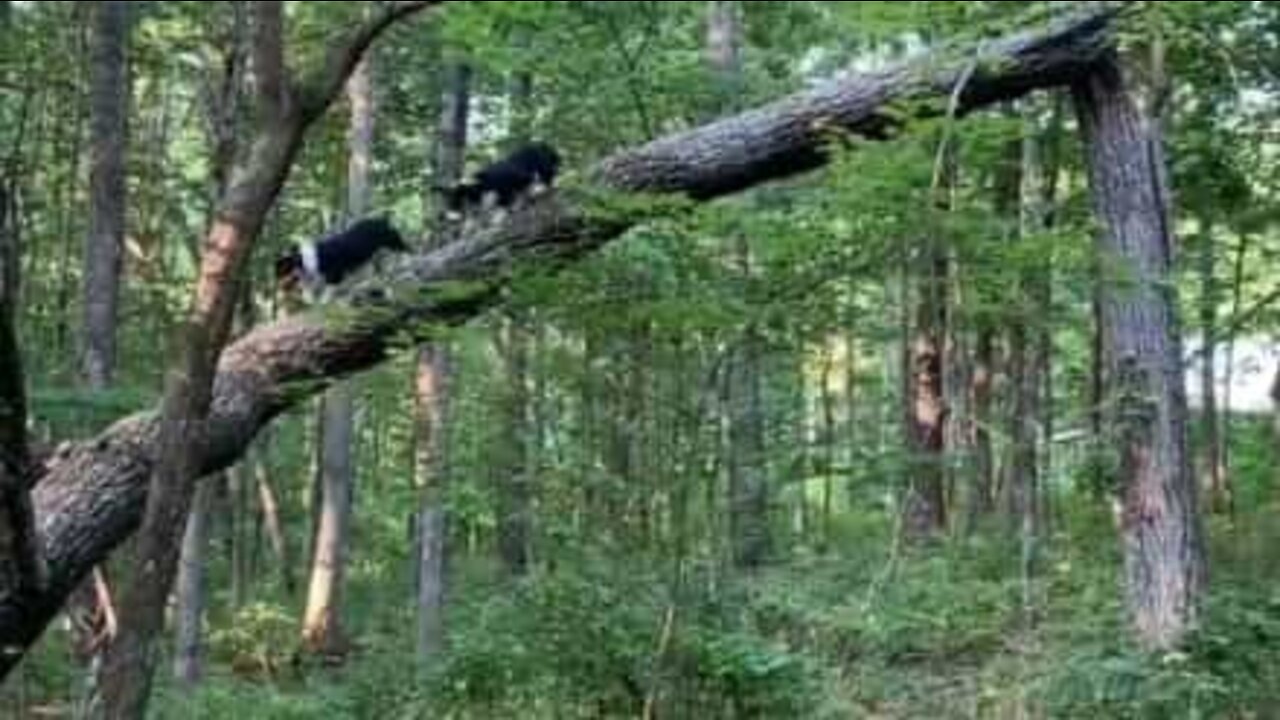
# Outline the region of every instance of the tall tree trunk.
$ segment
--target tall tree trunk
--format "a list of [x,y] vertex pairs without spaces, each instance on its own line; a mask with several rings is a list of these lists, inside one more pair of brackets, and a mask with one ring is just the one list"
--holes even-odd
[[21,247],[17,213],[9,178],[0,176],[0,592],[7,588],[36,588],[44,582],[41,556],[30,496],[30,485],[34,475],[28,451],[26,381],[16,319],[21,303]]
[[[445,637],[444,600],[446,585],[445,560],[447,533],[444,497],[448,468],[446,432],[448,427],[452,382],[452,356],[448,347],[439,344],[421,348],[415,385],[416,397],[417,427],[415,468],[420,494],[417,524],[417,652],[420,660],[433,661],[443,650]],[[436,131],[433,175],[439,185],[450,185],[461,177],[467,141],[467,128],[470,112],[470,68],[463,63],[453,62],[446,69],[447,86],[444,92],[439,126]],[[444,207],[437,203],[434,214],[438,248],[454,240],[454,234],[446,228]]]
[[[334,387],[325,397],[322,448],[322,506],[309,593],[303,628],[304,643],[312,651],[335,657],[345,654],[347,643],[341,618],[350,535],[354,482],[354,399],[351,384],[343,383]],[[374,82],[370,58],[366,57],[355,69],[348,82],[347,93],[351,113],[350,122],[347,215],[353,219],[363,214],[369,204],[375,119]]]
[[111,385],[116,369],[116,340],[126,213],[126,172],[125,151],[127,142],[129,93],[128,69],[129,3],[116,0],[93,3],[93,34],[91,54],[90,161],[90,195],[89,232],[85,247],[84,312],[82,355],[82,374],[87,387],[97,391],[105,390]]
[[1201,361],[1202,420],[1205,430],[1205,468],[1213,512],[1227,512],[1232,506],[1230,489],[1223,460],[1223,447],[1216,385],[1218,345],[1217,309],[1220,295],[1216,278],[1216,252],[1212,222],[1202,218],[1199,260],[1199,270],[1201,282],[1200,305],[1200,320],[1202,340]]
[[[765,473],[763,409],[761,400],[762,356],[761,339],[750,318],[743,336],[730,359],[727,388],[728,414],[728,453],[731,554],[737,567],[750,569],[762,564],[770,543],[768,521],[768,494]],[[708,4],[706,35],[706,53],[709,66],[715,74],[715,110],[720,112],[734,107],[742,81],[741,45],[744,31],[740,4],[733,0],[712,0]],[[747,238],[739,237],[736,241],[736,261],[744,278],[751,278],[753,262]]]
[[[115,376],[118,315],[126,217],[126,150],[128,134],[129,84],[128,73],[129,3],[113,0],[90,5],[89,172],[89,217],[83,257],[83,321],[80,346],[81,378],[89,389],[100,392],[109,389]],[[99,648],[103,630],[95,621],[105,619],[108,609],[100,605],[100,595],[93,584],[85,582],[74,595],[75,614],[89,621],[74,643],[81,648]],[[98,653],[96,649],[82,659],[92,663]],[[95,584],[105,582],[101,571],[96,571]],[[97,692],[90,678],[89,695]]]
[[[1045,256],[1037,272],[1032,290],[1032,303],[1040,318],[1036,354],[1035,372],[1041,384],[1038,406],[1040,411],[1040,427],[1043,439],[1040,455],[1041,501],[1041,535],[1047,537],[1056,504],[1052,502],[1051,480],[1053,475],[1053,440],[1055,432],[1054,337],[1053,287],[1056,268],[1054,253],[1051,249]],[[1064,93],[1054,92],[1048,130],[1040,137],[1028,135],[1024,147],[1030,166],[1039,167],[1035,175],[1036,186],[1030,188],[1034,226],[1040,231],[1050,232],[1057,222],[1058,184],[1062,165],[1065,101]]]
[[[946,430],[949,411],[945,391],[947,354],[946,341],[949,318],[950,269],[947,250],[938,238],[930,237],[923,242],[916,259],[917,295],[913,321],[906,337],[909,344],[904,353],[904,387],[906,446],[911,462],[903,507],[902,533],[907,540],[915,542],[930,540],[944,532],[947,524],[944,457],[946,446]],[[947,212],[952,204],[950,199],[957,169],[954,150],[944,137],[935,178],[934,212]]]
[[1097,214],[1104,229],[1099,239],[1107,267],[1120,267],[1123,275],[1118,283],[1108,276],[1102,286],[1110,403],[1115,409],[1114,424],[1120,446],[1124,512],[1122,522],[1128,608],[1138,641],[1146,648],[1166,650],[1177,647],[1195,623],[1206,570],[1196,492],[1187,452],[1185,391],[1183,384],[1181,338],[1171,272],[1172,238],[1160,130],[1133,102],[1130,85],[1116,57],[1100,62],[1092,73],[1074,87],[1075,102],[1083,134]]

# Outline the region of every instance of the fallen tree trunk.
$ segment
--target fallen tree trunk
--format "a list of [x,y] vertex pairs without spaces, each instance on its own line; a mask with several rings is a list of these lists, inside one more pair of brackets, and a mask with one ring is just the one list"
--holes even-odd
[[[961,114],[1040,89],[1063,85],[1083,77],[1111,43],[1110,30],[1118,11],[1109,9],[1048,24],[966,54],[940,54],[884,72],[845,76],[762,107],[616,154],[592,169],[592,185],[611,192],[677,194],[704,201],[819,167],[828,160],[824,146],[834,130],[881,140],[909,119],[954,111]],[[234,464],[266,423],[301,400],[322,391],[329,382],[384,361],[406,331],[415,336],[404,348],[429,339],[434,327],[464,323],[492,304],[514,268],[530,260],[570,261],[607,243],[657,209],[601,212],[554,197],[516,216],[506,226],[410,260],[393,275],[390,300],[352,304],[343,322],[303,315],[259,328],[226,349],[220,360],[199,465],[207,475]],[[43,545],[47,553],[48,581],[43,588],[10,594],[0,599],[0,679],[7,675],[58,612],[74,586],[139,526],[160,436],[158,415],[153,412],[123,419],[95,439],[64,448],[51,461],[33,496]]]

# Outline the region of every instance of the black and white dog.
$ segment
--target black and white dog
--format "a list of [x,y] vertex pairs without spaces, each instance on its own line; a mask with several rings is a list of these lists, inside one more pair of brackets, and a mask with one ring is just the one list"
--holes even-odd
[[311,241],[294,245],[275,261],[275,275],[279,286],[287,292],[301,286],[312,297],[319,297],[325,289],[337,285],[361,268],[380,250],[399,252],[407,251],[408,247],[400,234],[386,218],[376,217],[360,220],[345,229],[316,241]]
[[552,186],[560,168],[561,159],[557,151],[547,143],[533,142],[519,147],[505,157],[485,167],[476,173],[471,181],[437,188],[443,197],[447,220],[457,221],[479,209],[499,208],[504,210],[511,207],[523,196],[539,194]]

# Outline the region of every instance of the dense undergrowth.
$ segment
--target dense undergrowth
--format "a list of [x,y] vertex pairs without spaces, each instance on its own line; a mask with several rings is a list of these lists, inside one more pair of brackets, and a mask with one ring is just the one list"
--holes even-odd
[[[837,552],[820,555],[796,549],[754,578],[731,578],[711,566],[620,556],[588,547],[566,548],[554,563],[513,586],[486,562],[459,558],[450,599],[450,651],[430,668],[414,661],[412,604],[405,551],[375,547],[387,565],[357,565],[350,598],[349,624],[356,641],[347,662],[335,667],[295,658],[297,608],[282,600],[255,602],[232,614],[220,609],[210,619],[209,676],[199,692],[186,697],[168,684],[160,688],[152,716],[162,718],[713,718],[1263,718],[1280,716],[1280,524],[1271,521],[1269,449],[1239,455],[1240,488],[1235,519],[1210,518],[1212,587],[1201,626],[1183,653],[1146,657],[1128,644],[1120,597],[1119,562],[1111,516],[1103,505],[1082,495],[1061,503],[1031,583],[1022,580],[1018,539],[997,526],[927,548],[903,549],[888,541],[892,529],[880,513],[844,514],[835,527]],[[60,630],[55,630],[5,691],[6,717],[61,707],[79,691]]]

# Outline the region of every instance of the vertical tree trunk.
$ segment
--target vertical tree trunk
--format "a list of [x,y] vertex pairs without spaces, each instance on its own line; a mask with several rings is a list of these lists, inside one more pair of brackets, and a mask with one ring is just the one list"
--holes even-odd
[[252,480],[248,467],[242,463],[227,470],[219,480],[227,489],[230,541],[230,591],[232,609],[240,610],[248,604],[250,579],[251,530],[253,515],[250,491]]
[[902,527],[905,537],[913,541],[928,540],[942,533],[946,526],[943,456],[945,451],[946,402],[944,392],[944,337],[947,311],[948,264],[942,249],[931,239],[922,250],[918,299],[907,362],[908,366],[906,405],[907,448],[912,461],[903,509],[904,515]]
[[[444,507],[444,491],[448,468],[446,432],[448,428],[452,377],[452,360],[449,348],[437,345],[422,348],[419,356],[416,381],[417,447],[415,467],[420,493],[417,527],[417,604],[418,608],[417,653],[420,660],[432,661],[443,651],[445,637],[444,598],[446,587],[445,561],[447,531]],[[435,139],[434,176],[438,184],[449,185],[461,178],[467,138],[467,127],[470,111],[470,69],[466,64],[454,62],[446,70],[447,84],[443,97],[441,116]],[[434,215],[438,247],[453,240],[446,230],[444,207],[437,205]]]
[[974,485],[970,494],[967,525],[969,533],[975,531],[983,519],[989,517],[995,509],[993,493],[995,486],[995,460],[991,429],[994,382],[996,370],[995,332],[990,323],[983,321],[978,330],[975,352],[975,365],[972,380],[972,432],[975,457]]
[[[1047,537],[1056,504],[1052,502],[1053,440],[1055,432],[1054,339],[1053,287],[1056,268],[1054,252],[1048,251],[1037,275],[1032,290],[1032,305],[1040,318],[1036,355],[1036,374],[1041,384],[1038,406],[1040,410],[1040,427],[1043,439],[1040,455],[1042,508],[1040,512],[1041,534]],[[1036,174],[1037,187],[1031,188],[1035,228],[1042,231],[1051,231],[1056,223],[1056,205],[1058,201],[1058,180],[1061,170],[1065,111],[1064,94],[1054,93],[1048,128],[1042,138],[1028,135],[1024,148],[1030,156],[1030,164],[1039,168]]]
[[822,426],[823,469],[822,510],[822,533],[821,542],[824,548],[832,541],[834,514],[834,476],[836,464],[837,437],[835,411],[835,392],[833,388],[833,369],[835,358],[835,349],[829,345],[824,347],[820,386]]
[[116,338],[126,212],[126,167],[125,156],[129,94],[128,67],[129,3],[114,0],[93,4],[93,34],[91,54],[90,161],[90,195],[89,232],[85,247],[84,312],[82,355],[82,374],[87,387],[99,391],[108,388],[112,382],[116,363]]
[[1195,623],[1206,570],[1196,493],[1187,453],[1185,392],[1183,382],[1180,331],[1171,273],[1172,236],[1159,129],[1130,98],[1131,89],[1118,60],[1112,57],[1073,89],[1085,145],[1097,215],[1104,229],[1099,240],[1106,265],[1123,271],[1118,282],[1108,275],[1102,286],[1110,406],[1115,408],[1114,424],[1120,446],[1124,512],[1122,522],[1128,607],[1137,639],[1144,648],[1167,650],[1178,646]]
[[1213,512],[1227,512],[1232,507],[1231,494],[1223,461],[1223,447],[1216,385],[1218,345],[1217,309],[1220,295],[1216,278],[1216,251],[1211,220],[1201,220],[1202,233],[1198,267],[1201,281],[1200,306],[1200,322],[1203,348],[1201,348],[1202,420],[1205,430],[1205,469]]
[[[1227,334],[1225,356],[1222,362],[1226,365],[1222,372],[1222,407],[1219,431],[1222,437],[1221,448],[1222,471],[1230,474],[1231,464],[1231,428],[1236,427],[1232,420],[1231,388],[1235,383],[1235,332]],[[1239,318],[1244,305],[1244,265],[1248,262],[1250,246],[1248,233],[1243,235],[1235,249],[1235,257],[1231,271],[1231,318]]]
[[[1236,333],[1232,332],[1227,339],[1227,346],[1225,350],[1224,387],[1222,402],[1220,429],[1221,439],[1221,462],[1225,472],[1229,472],[1231,463],[1233,402],[1232,390],[1236,369]],[[1244,235],[1240,239],[1236,249],[1233,265],[1231,318],[1240,318],[1244,300],[1245,266],[1250,250],[1250,236]]]
[[18,337],[16,317],[20,306],[21,266],[20,234],[16,209],[8,177],[0,177],[0,595],[37,586],[43,581],[39,545],[30,496],[30,465],[26,433],[27,413],[24,362]]
[[[351,383],[342,383],[328,392],[323,403],[322,474],[322,506],[303,632],[304,644],[314,652],[336,657],[345,653],[347,643],[341,619],[347,560],[349,550],[354,480],[354,398]],[[369,202],[374,134],[374,80],[369,58],[365,57],[348,79],[347,94],[351,112],[350,123],[348,179],[348,217],[355,219],[365,212]]]
[[[748,320],[748,327],[730,359],[727,388],[728,414],[728,454],[731,552],[736,567],[750,569],[763,563],[770,543],[768,521],[768,493],[765,472],[764,424],[761,391],[762,342],[757,331]],[[741,46],[744,31],[740,4],[731,0],[712,0],[708,5],[706,51],[709,66],[716,76],[715,91],[717,112],[734,107],[742,80]],[[740,236],[734,249],[739,268],[744,278],[750,278],[752,271],[750,243]]]
[[[115,376],[117,326],[126,213],[126,152],[128,129],[129,83],[128,77],[129,3],[114,0],[90,5],[89,73],[89,219],[83,254],[83,324],[81,329],[80,374],[90,391],[108,390]],[[71,596],[75,614],[89,622],[73,641],[76,646],[91,651],[82,658],[91,663],[97,655],[104,628],[98,622],[106,617],[109,610],[99,604],[100,595],[88,580]],[[89,695],[97,692],[90,678]],[[95,580],[102,582],[101,572],[95,572]],[[74,143],[78,154],[79,132]]]
[[292,597],[296,590],[296,582],[291,555],[281,513],[278,497],[273,486],[270,471],[267,464],[258,452],[253,452],[248,463],[252,466],[257,485],[258,503],[269,542],[277,560],[280,564],[281,580],[286,594]]
[[506,460],[500,472],[498,494],[498,547],[500,557],[509,574],[515,578],[527,573],[531,550],[532,516],[531,499],[531,458],[528,451],[530,426],[528,419],[529,396],[528,379],[529,348],[528,335],[519,318],[504,320],[506,327],[504,347],[507,385],[504,407],[505,432],[504,437]]
[[206,549],[209,533],[209,525],[216,487],[213,483],[204,483],[198,488],[184,536],[175,593],[177,601],[174,668],[175,679],[184,690],[193,690],[203,677],[202,625],[207,592],[206,569]]

